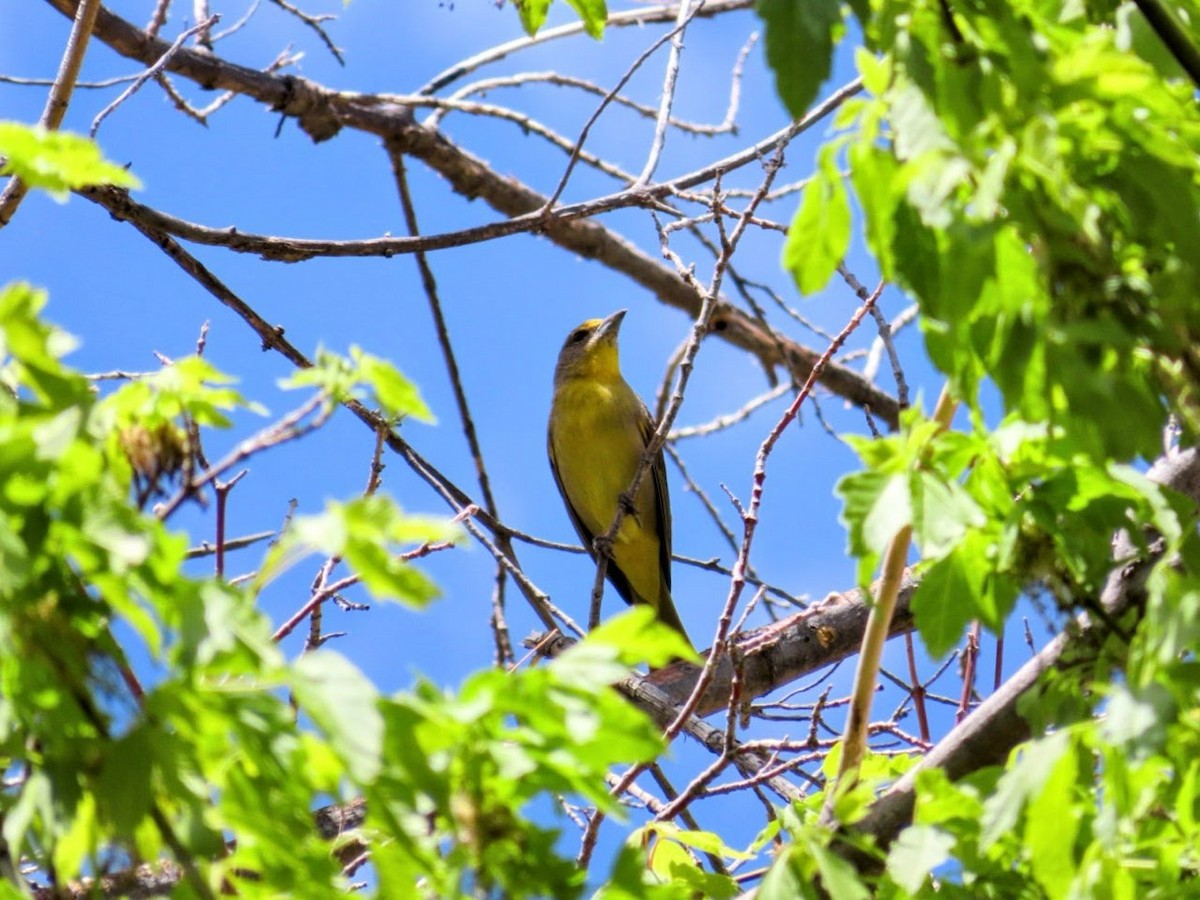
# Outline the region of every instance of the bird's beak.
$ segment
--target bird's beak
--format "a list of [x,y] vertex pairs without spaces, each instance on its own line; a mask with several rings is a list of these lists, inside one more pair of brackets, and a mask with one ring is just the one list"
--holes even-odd
[[596,330],[594,334],[592,343],[606,340],[615,342],[618,335],[621,323],[628,310],[622,309],[614,313],[602,321],[600,325]]

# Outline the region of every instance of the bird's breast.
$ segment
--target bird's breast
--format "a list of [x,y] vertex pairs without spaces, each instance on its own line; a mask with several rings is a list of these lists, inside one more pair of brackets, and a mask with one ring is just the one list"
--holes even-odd
[[[595,534],[605,533],[614,516],[618,497],[631,483],[644,447],[639,421],[641,405],[631,389],[624,385],[615,386],[583,381],[562,383],[555,391],[549,430],[549,438],[562,485],[568,501],[586,526]],[[643,490],[651,479],[647,478],[643,480]]]

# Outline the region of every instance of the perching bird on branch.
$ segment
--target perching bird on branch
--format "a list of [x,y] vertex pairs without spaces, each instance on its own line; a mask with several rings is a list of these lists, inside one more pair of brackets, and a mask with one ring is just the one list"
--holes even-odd
[[[628,492],[656,426],[643,402],[620,375],[618,352],[618,332],[627,310],[620,310],[607,318],[587,320],[569,334],[557,360],[548,432],[548,451],[553,474],[575,528],[589,554],[596,559],[595,537],[606,535],[615,517],[621,495]],[[644,603],[655,609],[660,620],[688,638],[670,596],[671,516],[663,452],[661,448],[654,456],[612,542],[606,576],[627,603]]]

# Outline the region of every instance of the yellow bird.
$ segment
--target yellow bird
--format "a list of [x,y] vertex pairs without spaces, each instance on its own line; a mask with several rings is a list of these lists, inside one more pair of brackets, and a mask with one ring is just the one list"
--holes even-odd
[[[656,427],[644,403],[620,375],[617,334],[627,310],[620,310],[607,318],[587,320],[569,334],[560,353],[554,375],[554,392],[548,427],[548,449],[551,468],[573,524],[589,554],[595,559],[594,538],[607,533],[616,515],[620,496],[629,490],[640,461]],[[646,603],[655,609],[660,620],[688,638],[670,596],[671,516],[663,452],[659,449],[642,480],[631,508],[621,520],[605,575],[627,603]]]

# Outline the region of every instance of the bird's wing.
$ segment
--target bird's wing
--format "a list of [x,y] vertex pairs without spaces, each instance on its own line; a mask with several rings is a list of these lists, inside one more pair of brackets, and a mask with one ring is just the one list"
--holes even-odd
[[586,526],[576,511],[569,495],[564,486],[557,463],[554,443],[552,435],[548,435],[547,443],[550,466],[557,487],[575,529],[589,555],[593,555],[593,546],[594,536]]
[[[659,543],[659,561],[662,583],[666,590],[655,606],[659,619],[679,632],[690,646],[691,641],[675,607],[671,592],[672,524],[665,463],[665,455],[661,447],[650,467],[656,514],[656,531]],[[647,409],[643,408],[643,416],[640,424],[644,446],[650,443],[656,426]]]
[[[563,500],[570,519],[589,557],[596,560],[594,545],[595,536],[579,516],[563,483],[557,463],[553,438],[549,434],[547,443],[550,466],[556,485]],[[624,601],[631,605],[636,602],[636,597],[627,576],[610,556],[606,569],[606,575]]]
[[[665,586],[670,592],[671,584],[672,529],[672,522],[664,454],[661,447],[650,467],[649,475],[653,486],[656,516],[656,532],[659,544],[660,568]],[[655,424],[648,410],[643,405],[640,426],[644,446],[648,445],[655,433]]]

